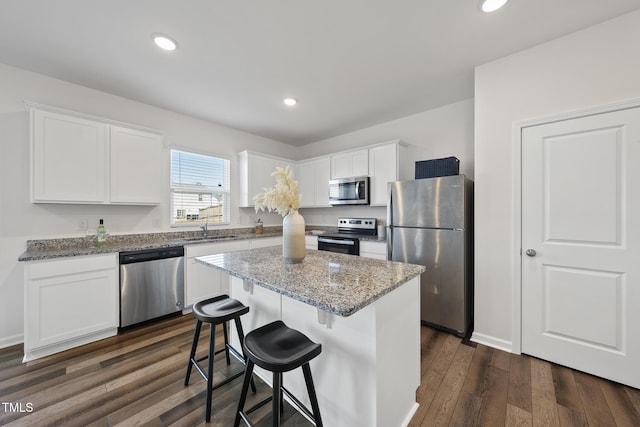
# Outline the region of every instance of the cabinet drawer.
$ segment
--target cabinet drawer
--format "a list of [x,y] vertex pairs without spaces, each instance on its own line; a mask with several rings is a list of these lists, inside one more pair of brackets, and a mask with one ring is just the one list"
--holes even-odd
[[27,270],[29,279],[36,280],[45,278],[71,274],[76,274],[113,268],[117,268],[118,262],[116,253],[109,253],[111,254],[84,256],[41,261],[33,261],[28,263]]
[[369,253],[384,255],[386,256],[387,250],[386,242],[382,242],[360,241],[360,253],[364,252]]

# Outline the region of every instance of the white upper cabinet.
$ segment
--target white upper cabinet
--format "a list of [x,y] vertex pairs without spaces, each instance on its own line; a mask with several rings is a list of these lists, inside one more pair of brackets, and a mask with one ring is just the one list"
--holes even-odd
[[275,186],[275,179],[272,175],[276,167],[283,167],[290,166],[295,176],[296,173],[296,162],[292,160],[275,157],[245,150],[239,153],[240,200],[239,207],[254,207],[253,197],[262,192],[265,188]]
[[124,127],[99,118],[43,106],[37,107],[30,106],[31,122],[31,197],[32,203],[122,204],[142,205],[149,204],[160,204],[162,200],[162,138],[160,134],[138,129]]
[[162,200],[162,136],[155,134],[111,125],[110,144],[110,177],[110,202],[116,204],[160,204]]
[[105,160],[108,156],[106,149],[108,125],[81,118],[69,116],[46,111],[31,110],[32,127],[31,132],[31,202],[76,203],[102,203],[105,198]]
[[369,156],[368,149],[362,149],[360,150],[338,153],[331,156],[331,179],[335,179],[352,177],[365,176],[369,176]]
[[301,207],[329,207],[328,182],[330,180],[331,158],[328,156],[302,161],[298,163],[298,172],[297,179],[299,183],[299,190]]
[[273,186],[276,182],[271,175],[277,166],[283,167],[290,164],[294,172],[294,178],[299,182],[300,208],[330,207],[329,200],[328,182],[332,179],[366,176],[370,176],[370,206],[385,206],[387,202],[387,183],[392,181],[412,179],[413,166],[408,160],[406,145],[400,141],[400,139],[369,146],[363,149],[341,152],[325,156],[302,160],[296,162],[246,150],[239,153],[240,186],[240,207],[254,207],[253,197],[267,187]]
[[387,202],[388,182],[411,179],[411,167],[407,164],[406,147],[401,144],[399,140],[379,145],[369,148],[370,195],[370,205],[375,206],[386,206]]

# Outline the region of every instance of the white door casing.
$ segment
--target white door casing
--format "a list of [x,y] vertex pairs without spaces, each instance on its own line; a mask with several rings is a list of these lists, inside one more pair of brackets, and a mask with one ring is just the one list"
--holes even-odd
[[[522,287],[522,352],[638,388],[640,384],[640,371],[636,368],[640,362],[640,295],[640,169],[640,107],[621,110],[522,128],[522,209],[521,213],[522,239],[521,279]],[[535,257],[525,254],[530,249],[536,252]]]

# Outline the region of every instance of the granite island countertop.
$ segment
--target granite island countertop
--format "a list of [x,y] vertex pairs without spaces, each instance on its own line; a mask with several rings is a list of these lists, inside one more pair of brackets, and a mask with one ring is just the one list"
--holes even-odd
[[307,250],[307,255],[301,264],[288,264],[284,262],[281,246],[271,247],[239,251],[199,257],[195,261],[221,270],[231,275],[337,315],[347,317],[370,304],[425,271],[425,266],[366,258],[350,255],[314,250]]

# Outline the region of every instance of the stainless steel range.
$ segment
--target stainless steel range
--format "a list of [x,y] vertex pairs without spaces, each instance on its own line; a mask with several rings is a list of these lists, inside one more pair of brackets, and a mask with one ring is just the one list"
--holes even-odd
[[377,235],[376,218],[339,218],[338,223],[338,233],[332,233],[324,235],[318,237],[318,250],[334,252],[355,255],[359,255],[359,238],[363,236],[373,236]]

